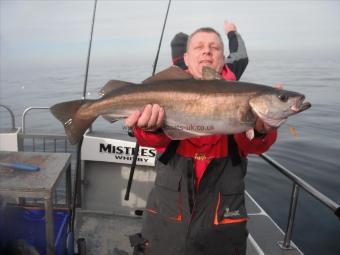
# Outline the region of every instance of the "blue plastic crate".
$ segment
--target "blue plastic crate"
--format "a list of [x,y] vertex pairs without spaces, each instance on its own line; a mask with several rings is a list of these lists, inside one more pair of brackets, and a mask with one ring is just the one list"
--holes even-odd
[[[46,254],[45,218],[45,210],[40,208],[28,208],[16,206],[7,206],[4,211],[3,216],[4,221],[3,226],[0,230],[2,232],[0,235],[3,239],[2,244],[4,246],[10,242],[20,239],[23,239],[36,248],[38,252],[42,255]],[[55,252],[56,255],[62,255],[66,254],[67,230],[69,218],[69,214],[68,210],[59,209],[54,211],[54,220]]]

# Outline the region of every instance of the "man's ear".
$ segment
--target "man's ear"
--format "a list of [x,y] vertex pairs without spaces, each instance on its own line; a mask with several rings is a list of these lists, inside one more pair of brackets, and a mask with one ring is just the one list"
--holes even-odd
[[188,65],[188,54],[185,52],[183,56],[184,61],[187,67]]

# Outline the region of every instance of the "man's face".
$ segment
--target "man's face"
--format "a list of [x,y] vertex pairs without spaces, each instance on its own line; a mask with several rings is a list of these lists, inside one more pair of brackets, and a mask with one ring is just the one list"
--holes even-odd
[[187,66],[191,74],[196,78],[202,78],[202,70],[203,66],[208,66],[219,72],[221,71],[224,64],[223,45],[221,41],[218,36],[214,33],[203,32],[199,32],[192,37],[188,47],[187,51],[184,55],[184,59]]

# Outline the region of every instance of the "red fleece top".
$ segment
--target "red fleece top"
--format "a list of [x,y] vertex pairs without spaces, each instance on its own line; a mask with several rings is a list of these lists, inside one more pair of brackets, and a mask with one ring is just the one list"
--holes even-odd
[[[197,188],[206,168],[212,159],[215,158],[224,157],[228,155],[228,135],[212,135],[210,136],[198,137],[182,140],[181,140],[177,149],[176,153],[182,156],[187,157],[194,158],[194,164],[196,180],[196,188]],[[256,137],[250,141],[247,137],[245,133],[234,134],[234,139],[238,146],[240,156],[245,157],[249,154],[260,154],[268,150],[275,141],[277,137],[277,130],[267,134],[262,137]],[[147,132],[135,127],[134,134],[141,146],[150,147],[154,147],[159,152],[164,152],[171,139],[163,133],[157,133]],[[222,77],[227,80],[236,80],[235,76],[229,68],[225,65],[221,73]]]

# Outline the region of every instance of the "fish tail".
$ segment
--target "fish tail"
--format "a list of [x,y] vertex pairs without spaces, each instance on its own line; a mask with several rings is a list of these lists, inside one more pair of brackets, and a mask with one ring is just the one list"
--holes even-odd
[[79,142],[86,131],[97,117],[96,115],[92,115],[89,113],[84,114],[84,112],[92,100],[74,100],[53,105],[50,109],[52,113],[63,125],[68,139],[71,144],[76,144]]

